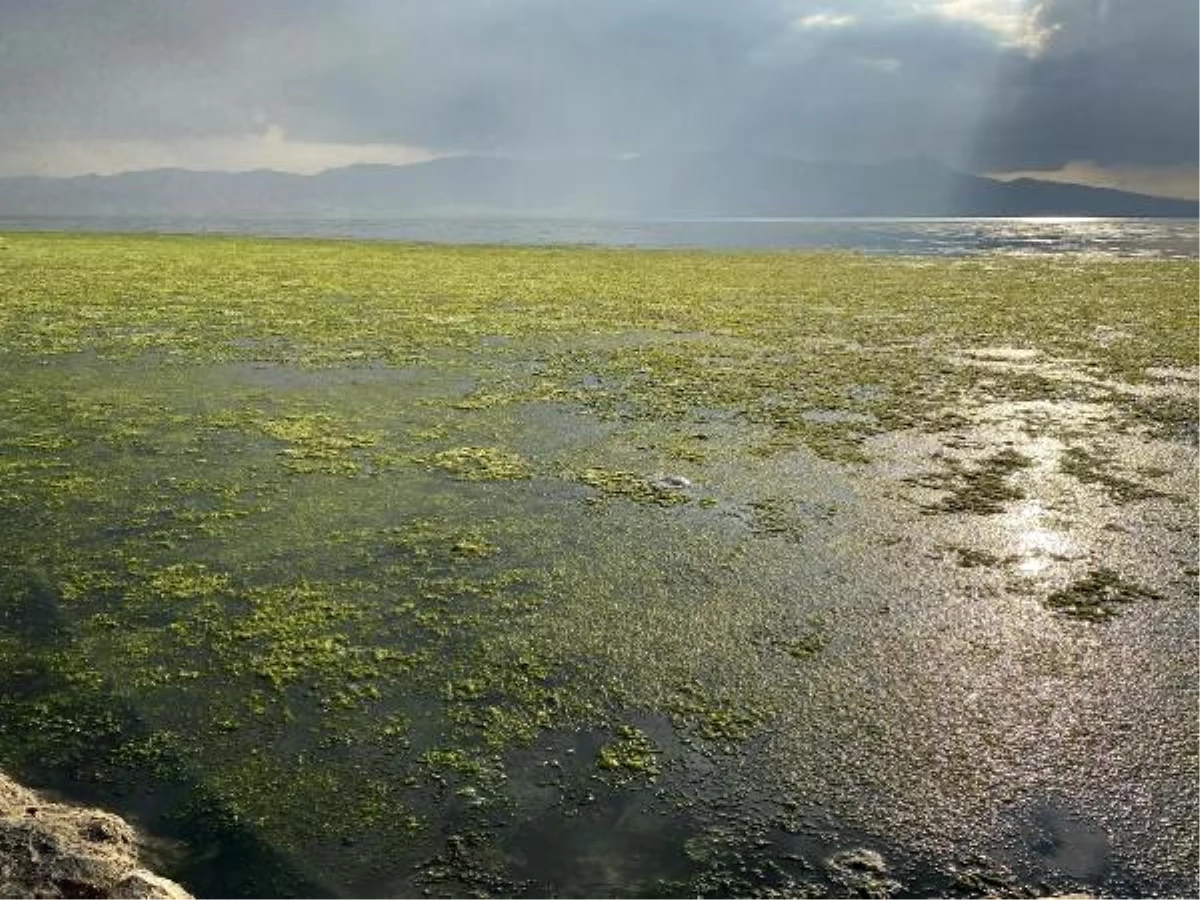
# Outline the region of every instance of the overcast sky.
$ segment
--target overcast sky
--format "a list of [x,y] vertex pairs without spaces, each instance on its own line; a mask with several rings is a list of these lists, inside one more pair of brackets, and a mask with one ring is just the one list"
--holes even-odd
[[466,152],[530,157],[592,156],[714,150],[870,161],[924,154],[976,173],[1028,173],[1196,196],[1199,16],[1195,0],[867,0],[75,0],[0,0],[0,174],[103,173],[168,165],[221,169],[273,168],[306,172],[359,161],[406,162]]

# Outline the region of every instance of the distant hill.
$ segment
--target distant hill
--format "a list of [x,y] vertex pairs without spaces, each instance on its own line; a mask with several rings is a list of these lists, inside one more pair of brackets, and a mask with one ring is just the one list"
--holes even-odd
[[648,155],[622,160],[521,160],[485,157],[451,157],[406,166],[357,165],[306,176],[263,170],[240,173],[199,172],[180,169],[149,170],[117,175],[64,178],[0,178],[0,215],[139,215],[194,216],[523,214],[652,218],[675,217],[1031,216],[1042,215],[1197,217],[1198,203],[1097,188],[1024,179],[1007,182],[957,172],[925,157],[881,164],[811,163],[784,157],[720,154]]

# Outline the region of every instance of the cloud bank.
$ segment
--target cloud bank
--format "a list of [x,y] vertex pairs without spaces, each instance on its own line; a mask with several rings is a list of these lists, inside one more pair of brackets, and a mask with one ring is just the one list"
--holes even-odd
[[1162,168],[1194,170],[1197,162],[1197,5],[1189,0],[876,0],[850,3],[801,0],[457,0],[451,3],[410,0],[108,0],[90,5],[58,0],[9,0],[0,7],[0,173],[110,171],[160,165],[226,169],[271,167],[297,172],[361,161],[402,162],[449,154],[567,157],[718,151],[871,162],[925,154],[974,172],[1064,171],[1087,160],[1095,172]]

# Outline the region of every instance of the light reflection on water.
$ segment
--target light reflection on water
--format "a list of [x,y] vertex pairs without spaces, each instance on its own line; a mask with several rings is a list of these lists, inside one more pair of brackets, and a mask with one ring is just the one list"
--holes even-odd
[[445,243],[528,244],[576,244],[620,247],[790,249],[841,249],[871,253],[952,256],[997,252],[1032,254],[1059,253],[1091,253],[1119,256],[1196,258],[1200,233],[1195,219],[1067,218],[740,218],[626,220],[555,217],[426,217],[385,216],[189,217],[98,215],[94,216],[0,216],[0,231],[78,231],[176,233],[225,233],[274,236],[347,238]]
[[1016,568],[1021,575],[1032,578],[1044,574],[1054,563],[1068,557],[1074,548],[1074,542],[1066,533],[1053,527],[1055,513],[1050,504],[1048,493],[1058,470],[1064,447],[1059,440],[1044,437],[1023,441],[1018,449],[1032,462],[1025,471],[1022,483],[1026,498],[1016,503],[1005,517],[1005,528],[1012,536],[1011,541],[1012,551],[1016,558]]
[[1046,511],[1037,501],[1024,504],[1013,514],[1014,526],[1016,530],[1016,552],[1019,558],[1018,571],[1027,576],[1037,576],[1049,568],[1054,559],[1064,556],[1071,547],[1071,542],[1067,535],[1044,526]]

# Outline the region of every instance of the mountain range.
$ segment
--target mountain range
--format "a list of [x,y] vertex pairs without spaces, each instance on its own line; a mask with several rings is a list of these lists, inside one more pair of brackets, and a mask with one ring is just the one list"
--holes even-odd
[[925,157],[879,164],[813,163],[785,157],[720,154],[642,155],[623,159],[528,160],[473,156],[448,157],[411,165],[356,165],[305,175],[263,170],[235,173],[158,169],[105,176],[0,178],[0,216],[64,215],[266,216],[311,215],[557,215],[649,218],[678,217],[1039,216],[1120,216],[1197,217],[1198,202],[1024,178],[1008,181],[962,173]]

